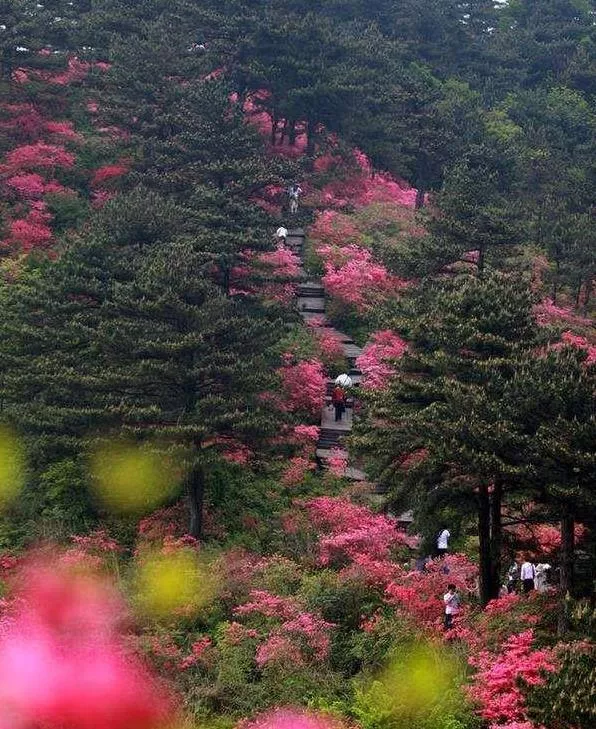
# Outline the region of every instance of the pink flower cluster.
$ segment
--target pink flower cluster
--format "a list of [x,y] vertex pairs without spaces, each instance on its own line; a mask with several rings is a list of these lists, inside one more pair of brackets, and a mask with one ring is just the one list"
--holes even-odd
[[[12,76],[15,82],[22,84],[27,83],[32,80],[39,81],[58,86],[66,86],[76,82],[82,81],[93,67],[104,72],[110,69],[111,64],[103,62],[90,63],[82,61],[75,56],[71,56],[68,60],[66,69],[56,72],[30,68],[19,68],[14,70]],[[39,55],[46,55],[43,48]]]
[[52,231],[49,226],[52,216],[48,213],[33,208],[24,218],[10,221],[8,226],[9,230],[9,237],[0,244],[5,247],[17,247],[24,252],[28,252],[34,249],[46,247],[52,241]]
[[311,461],[309,457],[301,455],[298,455],[291,458],[283,472],[281,479],[282,484],[287,487],[295,486],[299,484],[303,481],[307,474],[311,472],[316,468],[316,464]]
[[335,331],[319,324],[317,319],[308,322],[316,338],[321,359],[326,366],[331,366],[340,359],[344,357],[344,349],[342,341]]
[[335,250],[330,246],[318,246],[317,253],[323,258],[325,273],[321,280],[328,294],[347,304],[351,304],[361,311],[367,310],[380,300],[396,296],[409,284],[393,275],[381,264],[375,262],[369,250],[353,245],[348,245]]
[[565,331],[561,337],[561,342],[555,345],[554,348],[559,349],[563,347],[569,346],[584,350],[587,355],[585,362],[586,365],[592,365],[596,363],[596,346],[588,341],[585,337],[575,334],[570,331]]
[[540,326],[545,326],[555,322],[565,321],[572,325],[583,326],[591,326],[593,322],[588,318],[582,317],[576,314],[572,309],[555,305],[552,300],[547,298],[535,305],[533,310],[536,321]]
[[[440,628],[443,611],[442,595],[446,592],[446,581],[454,583],[463,597],[473,588],[478,569],[465,555],[448,555],[440,560],[432,560],[427,563],[425,571],[402,572],[394,581],[388,584],[385,595],[388,603],[412,618],[420,625],[432,631]],[[448,579],[445,571],[448,570]]]
[[268,629],[255,655],[255,659],[260,667],[271,661],[279,659],[287,660],[288,651],[302,662],[310,657],[317,661],[323,660],[328,656],[330,645],[329,631],[335,626],[319,616],[305,610],[296,598],[277,596],[265,590],[252,589],[250,593],[250,600],[235,609],[235,614],[240,616],[258,615],[275,620],[273,626]]
[[235,729],[341,729],[343,725],[336,718],[323,714],[316,714],[297,709],[289,708],[281,708],[260,715],[253,719],[241,721]]
[[292,355],[288,355],[284,366],[278,370],[281,379],[285,409],[291,412],[302,411],[311,416],[318,416],[323,408],[326,394],[327,380],[322,363],[316,359],[302,360],[292,364]]
[[115,539],[109,536],[104,529],[98,529],[83,536],[72,536],[71,539],[75,544],[85,550],[102,553],[117,553],[122,551],[122,548]]
[[520,683],[531,685],[539,685],[545,682],[544,674],[555,670],[554,652],[546,649],[533,650],[534,635],[531,629],[511,636],[504,644],[500,653],[496,655],[486,651],[481,652],[469,660],[476,669],[476,674],[469,695],[480,703],[480,715],[486,720],[491,722],[491,727],[507,727],[511,729],[511,723],[528,721],[525,711],[525,702]]
[[187,656],[180,662],[179,667],[181,670],[185,670],[200,663],[206,650],[212,646],[212,642],[210,637],[206,636],[196,641],[192,645],[190,654]]
[[383,560],[388,558],[391,550],[394,546],[411,544],[411,540],[405,533],[399,530],[394,520],[384,515],[374,513],[366,507],[357,505],[344,498],[322,496],[305,501],[302,505],[306,511],[312,524],[318,531],[319,562],[324,566],[338,560],[342,563],[355,561],[363,556],[370,559]]
[[108,184],[128,173],[129,169],[129,165],[122,162],[105,165],[95,170],[90,183],[91,187],[95,189],[99,188],[103,188]]
[[392,362],[401,358],[407,350],[407,343],[391,330],[382,330],[372,334],[368,343],[361,354],[356,360],[356,366],[362,371],[363,377],[362,386],[366,389],[383,389],[395,372]]
[[51,570],[36,564],[29,566],[23,575],[23,588],[15,598],[13,614],[2,618],[0,630],[0,700],[2,727],[42,726],[52,729],[148,729],[164,726],[172,707],[164,691],[140,663],[127,655],[117,629],[124,611],[117,598],[100,583],[80,574],[70,574],[62,569]]

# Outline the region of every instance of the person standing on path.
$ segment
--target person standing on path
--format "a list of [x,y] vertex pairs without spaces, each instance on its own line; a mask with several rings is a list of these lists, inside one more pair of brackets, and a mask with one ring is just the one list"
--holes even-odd
[[551,565],[547,563],[538,563],[535,568],[535,581],[534,579],[535,589],[539,592],[545,592],[548,588],[548,575],[551,569]]
[[460,600],[455,583],[448,584],[448,589],[443,598],[445,607],[444,626],[445,630],[450,630],[453,626],[453,617],[458,614],[460,609]]
[[534,590],[535,584],[536,571],[534,565],[526,558],[522,564],[520,570],[520,580],[521,578],[523,592],[526,594]]
[[446,555],[448,551],[448,541],[451,535],[449,531],[445,527],[438,533],[436,545],[438,556],[442,557]]
[[520,576],[520,568],[515,558],[508,570],[507,577],[507,593],[510,594],[517,592],[518,583]]
[[289,210],[291,214],[296,214],[298,210],[299,198],[302,192],[302,188],[297,184],[293,184],[288,188],[289,204]]
[[332,397],[332,403],[335,409],[335,422],[341,421],[342,416],[345,409],[345,405],[346,397],[345,392],[341,386],[337,385],[333,388]]

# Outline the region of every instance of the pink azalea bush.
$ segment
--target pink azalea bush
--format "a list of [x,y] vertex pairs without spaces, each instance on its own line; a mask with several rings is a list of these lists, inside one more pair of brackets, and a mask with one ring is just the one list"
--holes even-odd
[[316,714],[314,713],[292,708],[284,708],[273,710],[260,715],[253,719],[241,721],[235,729],[341,729],[342,725],[337,718],[320,713]]
[[281,378],[282,394],[285,408],[291,412],[302,411],[313,417],[319,416],[325,401],[327,381],[322,363],[316,359],[304,360],[293,363],[291,354],[286,359],[286,363],[278,372]]
[[584,337],[576,334],[570,331],[565,331],[561,336],[561,341],[552,347],[558,349],[569,346],[577,348],[585,351],[587,356],[585,362],[587,366],[592,365],[596,363],[596,345],[591,343]]
[[545,674],[554,671],[556,667],[554,652],[548,649],[533,649],[534,635],[532,629],[512,635],[504,644],[498,654],[482,651],[470,659],[470,663],[475,667],[476,671],[470,691],[470,696],[480,704],[480,715],[494,727],[505,727],[509,729],[517,723],[523,723],[528,721],[525,711],[525,701],[520,682],[526,685],[539,685],[545,682]]
[[310,522],[318,531],[318,557],[320,564],[327,565],[337,560],[343,563],[353,561],[363,555],[374,559],[385,559],[389,557],[392,548],[399,545],[410,545],[412,540],[403,532],[399,530],[394,519],[381,514],[374,514],[368,507],[359,506],[346,499],[322,496],[307,500],[301,504],[308,516]]
[[368,250],[354,246],[346,246],[339,249],[346,261],[339,265],[332,261],[333,252],[330,256],[327,247],[320,247],[316,250],[323,258],[325,271],[322,281],[328,294],[347,304],[353,305],[360,311],[364,311],[370,308],[379,300],[397,296],[408,284],[404,281],[389,273],[385,266],[375,262],[372,255]]
[[321,616],[306,610],[298,598],[275,595],[266,590],[252,589],[248,601],[238,606],[234,612],[236,616],[260,616],[261,619],[254,622],[260,641],[254,659],[260,667],[279,658],[281,645],[299,658],[300,662],[310,660],[321,661],[327,658],[330,647],[330,632],[334,625],[324,620]]
[[446,590],[447,583],[454,583],[464,598],[472,591],[477,573],[477,568],[465,555],[447,555],[442,560],[432,560],[427,563],[425,571],[402,571],[397,578],[389,583],[386,588],[386,601],[400,612],[412,619],[420,626],[433,632],[440,629],[444,608],[442,597]]
[[125,612],[117,597],[103,584],[88,576],[30,564],[23,575],[23,583],[10,608],[0,617],[0,719],[3,727],[43,726],[52,729],[147,729],[164,726],[173,708],[165,692],[140,663],[126,652],[117,628]]
[[374,390],[384,388],[395,372],[392,362],[401,358],[407,350],[407,343],[391,330],[382,330],[372,334],[362,353],[356,360],[356,366],[362,371],[363,377],[362,386],[366,389]]
[[591,326],[592,322],[589,318],[581,317],[570,308],[555,305],[552,300],[547,298],[534,306],[534,316],[538,325],[545,326],[553,323],[566,322],[573,325],[582,326]]

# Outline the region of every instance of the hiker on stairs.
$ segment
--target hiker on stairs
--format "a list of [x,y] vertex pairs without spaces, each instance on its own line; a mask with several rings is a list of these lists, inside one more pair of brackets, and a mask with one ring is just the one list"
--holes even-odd
[[332,403],[335,409],[335,421],[337,422],[341,421],[341,419],[346,407],[346,394],[343,388],[339,385],[335,385],[332,394]]

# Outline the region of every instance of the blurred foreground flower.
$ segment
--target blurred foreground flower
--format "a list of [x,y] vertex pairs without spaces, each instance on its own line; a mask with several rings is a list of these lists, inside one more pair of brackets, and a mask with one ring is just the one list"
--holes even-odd
[[179,483],[181,474],[168,457],[161,453],[132,444],[119,442],[112,442],[98,449],[92,458],[91,469],[96,493],[107,508],[113,512],[136,514],[151,511],[169,498]]
[[413,645],[408,646],[407,651],[396,657],[382,674],[367,687],[358,692],[357,702],[361,710],[383,718],[389,725],[396,718],[416,724],[420,718],[430,716],[437,712],[448,714],[452,708],[452,703],[463,705],[465,701],[463,696],[457,689],[457,662],[440,649],[430,645]]
[[243,720],[237,727],[237,729],[341,729],[344,725],[337,719],[329,715],[317,713],[306,712],[302,710],[290,708],[283,708],[267,712],[249,720]]
[[153,552],[143,556],[138,567],[136,585],[138,606],[144,613],[158,619],[183,614],[193,614],[203,606],[211,601],[215,592],[215,580],[208,565],[199,558],[195,550],[183,548],[169,553]]
[[117,596],[96,579],[80,573],[73,574],[61,568],[52,571],[37,564],[29,564],[22,575],[23,587],[15,596],[11,607],[0,621],[0,728],[5,729],[25,729],[42,726],[46,729],[154,729],[165,726],[172,706],[166,692],[138,661],[127,655],[116,629],[125,611]]
[[12,431],[4,426],[0,426],[0,509],[8,505],[11,501],[15,499],[24,484],[25,476],[25,459],[22,447],[18,440]]

